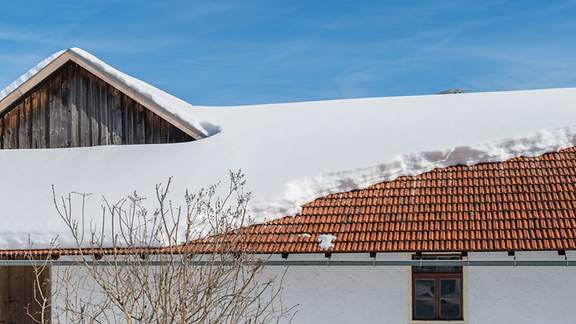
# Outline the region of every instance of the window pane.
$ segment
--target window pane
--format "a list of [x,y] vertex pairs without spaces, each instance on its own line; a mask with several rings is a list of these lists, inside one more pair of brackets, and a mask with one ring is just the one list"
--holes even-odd
[[434,298],[435,294],[434,295],[435,287],[435,281],[432,279],[416,279],[414,283],[414,288],[415,298]]
[[441,279],[440,284],[440,297],[443,297],[456,298],[460,297],[461,291],[461,285],[460,287],[461,281],[458,279]]
[[461,318],[461,314],[460,310],[461,310],[460,300],[458,299],[441,299],[440,316],[441,319],[459,319]]
[[435,317],[435,308],[434,299],[415,299],[414,312],[414,319],[420,320],[421,319],[434,319]]

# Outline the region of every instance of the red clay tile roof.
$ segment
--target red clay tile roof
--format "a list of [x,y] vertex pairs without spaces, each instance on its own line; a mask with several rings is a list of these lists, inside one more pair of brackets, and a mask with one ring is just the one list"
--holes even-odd
[[44,258],[51,255],[51,258],[56,259],[64,255],[70,256],[73,255],[113,255],[111,254],[120,255],[134,255],[145,254],[150,255],[163,253],[165,250],[161,248],[146,247],[140,248],[118,248],[115,250],[112,248],[85,248],[81,250],[77,248],[63,248],[41,249],[10,249],[0,250],[0,259],[31,259]]
[[[263,253],[363,252],[442,251],[561,250],[576,249],[576,148],[569,148],[558,152],[530,158],[520,157],[497,163],[487,163],[470,166],[456,166],[438,169],[416,176],[405,176],[360,190],[329,195],[304,205],[301,214],[242,229],[243,248],[250,252]],[[317,241],[320,234],[331,234],[336,236],[333,249],[322,251]]]

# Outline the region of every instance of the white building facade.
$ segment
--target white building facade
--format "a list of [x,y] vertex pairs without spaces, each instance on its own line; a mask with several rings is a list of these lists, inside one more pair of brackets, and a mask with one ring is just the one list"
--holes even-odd
[[[576,293],[576,268],[572,266],[473,266],[463,267],[463,320],[438,321],[413,319],[412,266],[330,266],[330,261],[323,255],[290,255],[287,260],[317,260],[326,261],[327,266],[292,266],[288,268],[284,283],[283,306],[297,305],[294,323],[373,323],[386,324],[409,323],[468,323],[472,324],[539,323],[570,323],[574,321],[572,312]],[[566,251],[566,258],[553,251],[546,252],[515,252],[516,260],[562,261],[576,259],[576,252]],[[469,253],[465,260],[514,260],[507,252],[490,252],[488,253]],[[374,260],[367,254],[332,254],[330,260]],[[377,254],[376,260],[410,260],[411,254]],[[269,273],[277,273],[284,270],[268,268]]]

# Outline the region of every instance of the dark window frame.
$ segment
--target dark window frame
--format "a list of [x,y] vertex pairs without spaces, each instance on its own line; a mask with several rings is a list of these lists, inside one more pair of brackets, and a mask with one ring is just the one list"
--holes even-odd
[[[420,270],[414,271],[419,267],[412,267],[412,300],[412,319],[416,321],[464,321],[464,286],[462,269],[460,266],[459,271],[442,272],[442,267],[433,267],[436,269],[429,271],[424,271]],[[460,317],[456,318],[444,318],[441,314],[441,300],[446,298],[442,298],[440,293],[441,287],[441,279],[454,279],[459,281],[460,285],[459,296],[452,299],[458,299]],[[425,298],[416,298],[416,280],[434,280],[434,318],[419,318],[416,314],[416,300]],[[457,255],[415,255],[413,259],[425,259],[436,258],[440,259],[447,258],[454,259]]]

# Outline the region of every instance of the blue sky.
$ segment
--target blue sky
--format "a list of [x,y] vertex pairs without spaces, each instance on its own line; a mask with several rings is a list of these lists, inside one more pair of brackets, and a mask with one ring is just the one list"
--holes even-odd
[[86,49],[117,68],[155,85],[196,105],[228,105],[435,93],[450,88],[462,88],[474,91],[491,91],[576,86],[576,1],[489,0],[485,1],[444,0],[410,1],[268,0],[112,1],[10,1],[4,2],[0,23],[0,88],[4,87],[43,58],[60,49],[76,46]]

